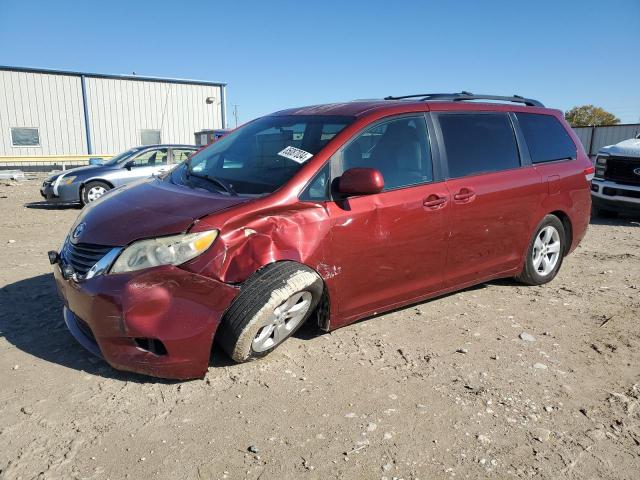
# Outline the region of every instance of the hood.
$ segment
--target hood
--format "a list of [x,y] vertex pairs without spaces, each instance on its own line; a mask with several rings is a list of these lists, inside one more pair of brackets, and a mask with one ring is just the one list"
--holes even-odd
[[228,197],[169,183],[155,179],[144,179],[110,191],[97,201],[86,206],[72,228],[71,233],[81,223],[86,224],[78,237],[71,241],[75,243],[86,243],[110,246],[124,246],[136,240],[185,232],[195,220],[204,216],[251,200],[243,197]]
[[607,153],[607,154],[620,156],[639,157],[640,159],[640,139],[628,139],[630,140],[625,140],[614,145],[604,147],[600,149],[599,153]]
[[51,181],[55,181],[58,177],[62,175],[67,176],[86,174],[90,174],[97,169],[102,169],[109,168],[102,165],[91,165],[87,166],[77,167],[60,172],[56,172],[55,174],[48,176],[47,180]]

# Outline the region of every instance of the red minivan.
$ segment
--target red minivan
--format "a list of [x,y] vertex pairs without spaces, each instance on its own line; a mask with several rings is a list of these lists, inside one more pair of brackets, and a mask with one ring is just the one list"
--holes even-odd
[[590,183],[594,170],[579,141],[558,111],[544,108],[538,101],[519,97],[460,94],[428,94],[289,109],[250,122],[219,140],[161,178],[151,178],[118,188],[83,209],[59,252],[50,252],[58,288],[64,300],[64,318],[72,334],[84,346],[116,368],[162,377],[181,379],[200,377],[206,373],[214,339],[237,362],[260,358],[276,348],[310,317],[326,332],[362,318],[501,277],[514,277],[526,284],[537,285],[553,280],[565,256],[575,249],[587,230],[590,212]]

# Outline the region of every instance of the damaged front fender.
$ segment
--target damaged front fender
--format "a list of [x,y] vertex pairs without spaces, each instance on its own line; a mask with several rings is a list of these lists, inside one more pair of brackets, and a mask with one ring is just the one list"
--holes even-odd
[[[324,257],[324,245],[330,233],[330,220],[324,204],[306,203],[281,208],[267,216],[261,215],[244,218],[242,222],[230,222],[220,228],[220,234],[209,254],[191,263],[188,267],[196,272],[226,283],[238,284],[243,282],[257,270],[270,263],[286,260],[299,262],[317,271],[323,279],[333,278],[339,271],[339,267],[331,267]],[[198,230],[209,228],[205,220],[198,224]]]

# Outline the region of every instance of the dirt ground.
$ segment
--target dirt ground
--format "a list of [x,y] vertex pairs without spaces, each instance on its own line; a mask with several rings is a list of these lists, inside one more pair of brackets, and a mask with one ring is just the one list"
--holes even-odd
[[206,379],[175,383],[119,372],[83,350],[66,331],[46,252],[59,247],[78,209],[25,208],[28,202],[39,201],[38,179],[21,182],[0,182],[0,479],[62,478],[105,479],[133,478],[265,479],[430,479],[441,478],[640,479],[640,219],[594,220],[580,248],[566,259],[558,278],[544,287],[525,287],[505,279],[387,314],[323,335],[309,327],[262,361],[235,366],[215,347]]

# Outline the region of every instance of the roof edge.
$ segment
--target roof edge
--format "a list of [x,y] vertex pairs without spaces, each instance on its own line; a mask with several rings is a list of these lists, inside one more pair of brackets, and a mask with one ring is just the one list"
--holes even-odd
[[163,77],[159,77],[135,75],[105,74],[88,72],[38,68],[0,65],[0,71],[10,71],[30,73],[38,73],[55,75],[76,76],[81,76],[93,78],[101,78],[127,80],[166,83],[187,84],[213,86],[226,86],[227,82],[218,82],[189,79],[183,79]]

